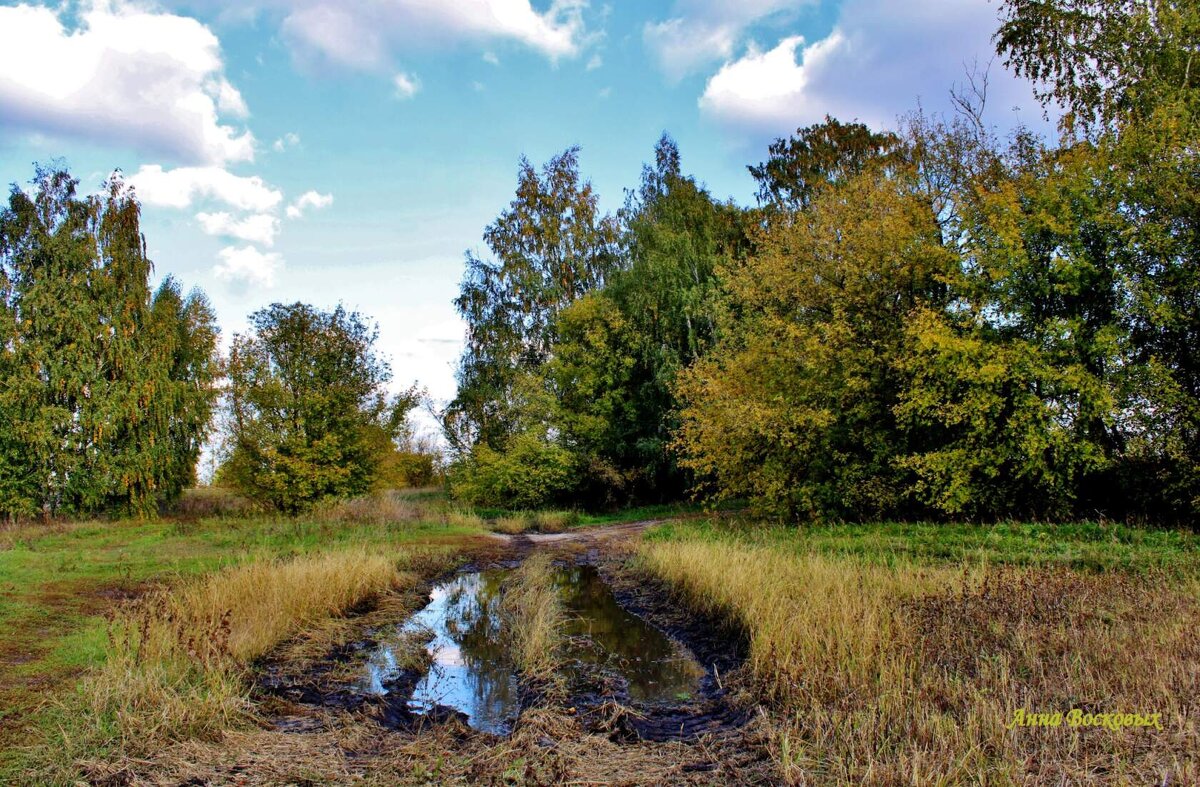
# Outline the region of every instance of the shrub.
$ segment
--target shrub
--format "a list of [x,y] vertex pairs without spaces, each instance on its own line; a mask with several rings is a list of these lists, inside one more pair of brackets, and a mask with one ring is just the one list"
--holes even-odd
[[456,498],[477,505],[519,509],[544,507],[565,499],[573,489],[575,483],[574,460],[570,452],[533,432],[525,432],[512,439],[506,452],[500,453],[482,444],[454,468],[450,480],[451,492]]

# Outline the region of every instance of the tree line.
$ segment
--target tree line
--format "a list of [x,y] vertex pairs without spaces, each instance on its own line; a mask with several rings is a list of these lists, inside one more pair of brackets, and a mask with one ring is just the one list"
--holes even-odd
[[[488,506],[606,506],[700,495],[712,500],[737,498],[778,519],[1109,517],[1195,522],[1200,506],[1200,79],[1200,7],[1182,2],[1127,3],[1114,0],[1003,0],[995,41],[1001,58],[1063,116],[1053,142],[1023,127],[1001,136],[983,122],[986,75],[954,94],[957,113],[947,119],[913,111],[891,132],[830,118],[776,141],[750,172],[758,186],[756,206],[720,201],[682,167],[678,146],[665,134],[620,211],[605,214],[571,147],[539,168],[522,159],[513,201],[484,232],[489,255],[470,254],[456,307],[468,326],[457,395],[442,412],[454,496]],[[320,501],[434,478],[433,452],[416,444],[405,417],[420,399],[415,389],[390,396],[391,368],[375,351],[377,330],[362,314],[295,303],[261,309],[222,359],[215,315],[202,291],[187,293],[169,276],[153,291],[137,197],[117,173],[89,196],[62,166],[39,167],[28,192],[14,186],[0,217],[0,516],[151,515],[195,482],[196,459],[222,420],[219,480],[274,509],[297,513]]]
[[1193,522],[1200,509],[1200,204],[1200,10],[1192,3],[1103,0],[1005,0],[995,41],[1005,64],[1035,83],[1040,100],[1063,111],[1059,138],[1051,142],[1024,127],[1002,136],[983,123],[986,74],[953,95],[958,111],[948,119],[913,111],[890,133],[830,118],[771,145],[767,160],[749,169],[760,189],[753,208],[717,201],[681,167],[679,149],[666,135],[617,215],[604,215],[571,147],[539,170],[523,159],[515,198],[483,235],[491,256],[469,255],[457,307],[469,327],[456,397],[443,414],[447,438],[455,453],[450,488],[462,498],[492,505],[599,504],[675,498],[693,489],[712,499],[739,498],[780,519],[906,517],[1114,517]]
[[0,515],[8,519],[106,514],[149,516],[172,504],[196,479],[197,460],[206,443],[214,438],[214,415],[221,409],[227,426],[220,436],[223,460],[217,479],[272,509],[295,513],[327,498],[361,494],[375,488],[432,482],[435,472],[433,451],[417,443],[404,418],[418,400],[416,389],[389,397],[390,367],[372,351],[378,333],[361,315],[339,308],[326,312],[305,304],[275,304],[251,316],[252,330],[233,337],[228,359],[221,358],[215,313],[201,290],[184,295],[178,281],[167,276],[154,292],[136,195],[117,172],[93,195],[80,194],[78,182],[61,166],[38,167],[28,193],[15,185],[0,216]]

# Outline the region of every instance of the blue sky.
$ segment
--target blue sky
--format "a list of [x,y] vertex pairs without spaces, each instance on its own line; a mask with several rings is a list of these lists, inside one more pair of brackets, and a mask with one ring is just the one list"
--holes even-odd
[[[482,230],[510,200],[521,154],[539,164],[568,145],[582,145],[582,167],[609,210],[617,209],[663,130],[678,140],[685,166],[719,197],[750,203],[754,188],[745,166],[762,160],[770,140],[830,114],[885,127],[920,101],[927,110],[946,111],[948,89],[963,78],[964,64],[989,62],[997,6],[984,0],[786,0],[611,2],[580,0],[265,0],[261,2],[99,0],[50,4],[0,2],[0,173],[6,182],[28,182],[33,162],[62,157],[89,189],[118,167],[133,181],[144,204],[143,227],[157,272],[203,288],[216,306],[226,338],[245,326],[248,313],[276,300],[356,307],[380,322],[382,350],[392,358],[397,388],[418,380],[438,399],[450,398],[462,331],[453,309],[465,249],[479,249]],[[990,68],[989,108],[995,124],[1038,123],[1042,114],[1028,91],[996,62]]]

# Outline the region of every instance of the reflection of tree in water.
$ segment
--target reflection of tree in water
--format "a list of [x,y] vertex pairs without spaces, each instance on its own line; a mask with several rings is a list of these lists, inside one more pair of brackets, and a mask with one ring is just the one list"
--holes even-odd
[[[501,586],[509,570],[463,574],[435,588],[429,604],[406,623],[401,632],[410,637],[427,631],[427,649],[434,663],[415,689],[409,706],[424,713],[441,704],[466,713],[472,726],[491,732],[505,732],[517,714],[517,678],[501,642]],[[631,697],[644,701],[672,701],[680,694],[693,692],[703,669],[662,633],[620,607],[612,593],[592,566],[561,568],[554,581],[570,614],[567,629],[572,657],[584,663],[614,668],[628,680]]]
[[556,578],[566,606],[571,614],[567,629],[570,636],[591,641],[596,647],[572,647],[572,656],[582,661],[601,664],[616,669],[628,680],[631,697],[646,701],[670,701],[680,694],[693,692],[702,671],[698,664],[679,649],[671,640],[641,619],[620,607],[611,590],[592,565],[562,569]]
[[516,680],[512,670],[506,665],[499,642],[499,618],[500,586],[504,572],[491,571],[457,577],[445,586],[435,589],[433,602],[416,617],[426,617],[434,635],[428,647],[434,661],[428,674],[415,689],[412,704],[416,710],[429,710],[436,705],[445,705],[466,713],[475,727],[495,731],[503,730],[516,711]]

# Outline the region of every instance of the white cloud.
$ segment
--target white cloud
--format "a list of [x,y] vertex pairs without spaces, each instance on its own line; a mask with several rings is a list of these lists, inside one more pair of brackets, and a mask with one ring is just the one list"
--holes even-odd
[[321,209],[327,207],[333,203],[333,198],[332,194],[322,194],[314,190],[311,190],[304,193],[290,205],[286,209],[287,218],[294,219],[301,217],[308,208],[317,209]]
[[222,122],[222,116],[244,118],[248,110],[238,90],[226,79],[218,38],[196,19],[143,10],[122,0],[91,0],[78,9],[77,22],[69,29],[64,22],[76,19],[70,3],[52,8],[25,4],[0,8],[0,125],[86,139],[104,144],[127,145],[172,156],[191,163],[220,164],[254,158],[254,135]]
[[674,81],[713,62],[730,58],[749,27],[773,16],[814,4],[814,0],[740,0],[736,3],[719,0],[676,0],[671,17],[659,22],[648,22],[643,29],[643,40],[668,78]]
[[578,54],[585,36],[582,12],[588,0],[553,0],[546,11],[538,12],[529,0],[457,0],[451,3],[434,0],[394,0],[377,3],[342,3],[326,0],[266,0],[288,12],[282,26],[286,37],[299,57],[365,70],[379,70],[389,67],[392,53],[418,45],[428,46],[464,40],[510,40],[531,48],[552,59]]
[[129,179],[141,201],[148,205],[178,208],[187,208],[198,199],[211,199],[240,210],[259,212],[269,211],[280,205],[282,193],[264,182],[260,176],[237,176],[219,167],[181,167],[165,171],[161,165],[144,165]]
[[249,284],[269,288],[274,285],[276,277],[284,265],[281,255],[275,252],[263,253],[251,245],[240,247],[231,246],[221,249],[218,255],[221,260],[214,269],[215,274],[220,280]]
[[500,61],[498,57],[494,52],[490,51],[485,51],[482,56],[482,59],[486,62],[492,65],[500,66]]
[[721,117],[752,125],[788,126],[806,104],[815,103],[807,93],[814,72],[821,73],[830,59],[847,46],[843,33],[835,30],[830,36],[803,50],[800,62],[796,61],[796,52],[805,44],[802,36],[787,37],[770,51],[760,52],[752,45],[744,58],[725,64],[708,82],[706,89],[699,102],[701,109]]
[[285,150],[299,146],[301,140],[298,134],[294,132],[288,132],[281,137],[275,140],[272,146],[276,152],[284,152]]
[[420,88],[420,81],[413,75],[403,72],[399,72],[394,75],[393,80],[397,97],[401,99],[410,99],[417,93]]
[[[899,4],[886,0],[847,0],[830,35],[807,45],[801,36],[784,37],[775,47],[764,52],[751,44],[741,58],[727,61],[709,80],[698,104],[704,113],[731,127],[759,132],[786,133],[820,120],[827,114],[843,120],[856,119],[875,127],[894,126],[897,117],[923,103],[928,110],[947,110],[946,96],[953,84],[963,81],[965,64],[989,62],[994,46],[991,39],[996,23],[994,8],[983,2],[967,3],[957,0],[931,0],[917,4]],[[990,71],[988,107],[992,118],[1019,105],[1026,113],[1023,119],[1036,123],[1039,111],[1028,86],[997,64]]]
[[227,212],[206,213],[202,212],[195,215],[206,234],[228,237],[259,244],[269,247],[273,245],[280,228],[280,220],[272,214],[254,214],[238,218]]
[[592,71],[601,68],[603,64],[603,60],[600,54],[594,54],[589,60],[586,66],[586,71]]

